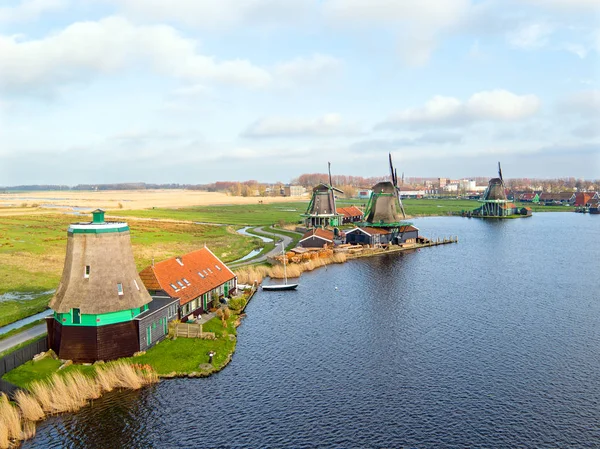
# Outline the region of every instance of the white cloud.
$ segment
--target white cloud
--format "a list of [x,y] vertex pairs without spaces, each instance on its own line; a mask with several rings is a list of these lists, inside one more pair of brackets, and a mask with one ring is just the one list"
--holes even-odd
[[600,90],[595,89],[591,90],[587,90],[573,93],[562,99],[559,103],[559,109],[563,112],[583,116],[581,117],[588,118],[595,117],[596,119],[600,118]]
[[576,55],[581,59],[585,59],[588,53],[588,49],[584,46],[579,44],[568,43],[563,46],[563,48],[567,51]]
[[68,0],[24,0],[16,6],[0,7],[0,23],[4,22],[8,23],[17,22],[23,22],[36,19],[41,15],[47,12],[59,10],[65,8],[68,4]]
[[214,82],[239,85],[255,88],[273,85],[276,77],[277,84],[292,85],[319,80],[325,75],[332,73],[341,67],[341,61],[331,56],[316,54],[310,57],[293,59],[270,68],[259,67],[244,59],[221,60],[198,53],[198,41],[185,38],[174,28],[164,25],[138,25],[119,17],[110,17],[97,21],[77,22],[56,33],[37,40],[28,40],[18,36],[0,36],[0,88],[26,91],[43,90],[62,84],[89,80],[100,74],[110,74],[141,65],[161,75],[181,79],[191,84],[196,95],[202,87],[201,82]]
[[254,23],[262,25],[269,24],[297,23],[300,18],[307,15],[313,7],[311,0],[221,0],[215,1],[197,0],[103,0],[114,4],[126,15],[138,19],[163,22],[173,21],[203,28],[213,29],[234,27],[241,24]]
[[277,64],[274,69],[275,76],[280,79],[283,84],[300,84],[317,81],[340,70],[343,64],[341,60],[327,55],[319,54],[315,54],[309,57],[299,57],[289,61]]
[[392,115],[387,119],[376,126],[377,129],[394,128],[400,128],[408,126],[426,127],[431,126],[459,126],[480,121],[514,121],[529,117],[536,113],[540,106],[540,100],[534,95],[526,95],[520,96],[505,90],[494,90],[475,93],[466,102],[452,97],[435,96],[422,107],[418,108],[409,108]]
[[508,33],[507,38],[509,43],[514,46],[525,49],[536,49],[546,46],[550,37],[554,31],[554,27],[547,23],[532,23],[520,27]]
[[561,10],[574,11],[584,11],[591,10],[596,12],[600,11],[600,2],[597,0],[526,0],[526,2],[543,7],[548,8],[552,8]]
[[269,84],[272,76],[264,69],[253,65],[248,61],[242,59],[219,61],[212,57],[199,54],[196,50],[197,45],[195,41],[183,38],[176,30],[168,26],[137,26],[122,18],[110,17],[96,22],[78,22],[57,33],[38,40],[21,40],[14,36],[0,36],[0,52],[3,56],[0,60],[0,86],[11,87],[36,88],[43,83],[63,83],[88,79],[99,73],[112,73],[141,63],[148,66],[157,73],[190,80],[204,79],[213,81],[259,87]]
[[467,17],[471,8],[471,0],[408,0],[400,1],[378,0],[326,0],[323,4],[323,15],[331,22],[340,26],[353,27],[388,27],[397,35],[398,43],[398,50],[401,57],[408,65],[416,66],[425,64],[434,50],[440,37],[457,28]]
[[274,117],[264,118],[250,125],[246,131],[242,134],[243,137],[260,138],[283,137],[302,137],[343,135],[356,134],[360,133],[359,127],[355,124],[346,123],[339,114],[331,113],[315,119],[290,118]]

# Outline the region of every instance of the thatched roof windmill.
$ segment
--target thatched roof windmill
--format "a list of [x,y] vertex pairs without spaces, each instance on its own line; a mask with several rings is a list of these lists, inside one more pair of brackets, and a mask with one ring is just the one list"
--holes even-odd
[[133,256],[128,225],[122,222],[104,222],[104,210],[94,210],[92,222],[70,224],[68,229],[67,250],[62,277],[57,290],[49,305],[54,311],[54,316],[47,321],[50,346],[60,358],[86,362],[98,360],[107,360],[133,355],[140,347],[138,329],[134,319],[145,311],[152,300],[138,274]]
[[514,206],[510,205],[506,193],[506,188],[503,179],[500,162],[498,162],[498,177],[490,179],[488,186],[484,193],[483,198],[479,201],[483,203],[481,207],[475,210],[477,215],[491,217],[501,217],[511,215],[515,213]]
[[397,172],[393,165],[391,153],[389,156],[389,160],[391,180],[378,183],[372,187],[372,192],[365,213],[365,225],[372,227],[385,227],[392,228],[400,226],[402,220],[406,217],[403,205],[400,196],[400,189],[398,186]]
[[337,213],[335,193],[343,194],[342,190],[333,187],[331,173],[331,163],[328,162],[329,185],[322,183],[313,188],[313,193],[305,214],[302,214],[306,227],[311,228],[334,226],[339,226],[342,222],[342,215]]

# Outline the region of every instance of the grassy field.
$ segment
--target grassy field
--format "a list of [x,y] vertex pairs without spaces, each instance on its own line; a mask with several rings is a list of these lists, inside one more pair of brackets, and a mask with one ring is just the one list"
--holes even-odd
[[203,206],[171,209],[160,208],[147,210],[115,210],[107,212],[107,215],[129,217],[153,218],[210,223],[237,225],[241,226],[246,225],[254,226],[275,224],[281,221],[288,223],[295,223],[302,219],[299,215],[305,211],[307,206],[307,201],[269,204],[259,204],[257,199],[257,204],[244,205]]
[[[49,215],[0,216],[0,295],[7,293],[32,293],[40,295],[32,300],[0,300],[0,326],[7,324],[45,309],[51,294],[41,294],[56,289],[61,276],[65,256],[68,224],[78,219],[70,215],[53,214]],[[139,271],[149,265],[153,258],[157,261],[189,252],[202,247],[206,243],[213,252],[225,262],[237,260],[256,248],[262,247],[261,239],[241,236],[231,227],[129,219],[133,249],[136,265]]]
[[[208,351],[215,351],[212,366],[217,370],[222,368],[233,353],[236,345],[236,339],[228,336],[236,336],[235,322],[239,317],[233,313],[227,321],[227,328],[224,328],[220,319],[214,318],[203,325],[203,332],[215,332],[216,340],[205,340],[190,338],[165,339],[142,355],[134,358],[120,359],[133,363],[151,365],[159,375],[178,374],[187,374],[201,371],[198,365],[208,363]],[[3,379],[16,385],[25,388],[34,381],[47,379],[57,372],[64,374],[75,371],[79,371],[88,375],[94,372],[95,367],[87,365],[73,364],[58,372],[61,362],[49,357],[38,361],[30,361],[4,375]]]

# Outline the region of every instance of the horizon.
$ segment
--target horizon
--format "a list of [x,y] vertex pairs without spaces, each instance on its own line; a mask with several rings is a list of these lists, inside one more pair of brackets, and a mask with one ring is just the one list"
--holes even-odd
[[260,0],[250,2],[174,0],[168,4],[146,0],[99,0],[79,2],[72,0],[9,0],[0,7],[0,185],[81,184],[115,184],[131,178],[147,183],[210,184],[222,179],[262,179],[267,183],[294,179],[294,172],[315,173],[332,164],[334,173],[360,173],[353,176],[374,177],[386,172],[388,152],[392,152],[396,167],[409,178],[474,178],[463,173],[483,173],[492,178],[500,159],[508,179],[596,179],[600,170],[600,41],[597,29],[600,5],[592,0],[445,0],[388,2],[383,0],[290,0],[284,3]]

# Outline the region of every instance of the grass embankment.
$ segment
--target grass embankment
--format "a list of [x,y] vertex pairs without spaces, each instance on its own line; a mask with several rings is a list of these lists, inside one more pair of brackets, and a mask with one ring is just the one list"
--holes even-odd
[[[33,294],[36,299],[24,300],[5,300],[0,302],[0,326],[8,324],[46,309],[51,294],[41,294],[56,288],[61,277],[66,249],[67,229],[70,223],[88,218],[57,214],[44,214],[46,215],[0,216],[0,295],[8,292]],[[238,235],[232,227],[128,219],[136,266],[140,270],[149,265],[153,258],[158,261],[195,250],[207,244],[212,251],[225,262],[236,260],[262,245],[259,240]]]
[[[203,332],[211,332],[215,334],[215,340],[209,340],[189,338],[166,339],[148,350],[145,354],[136,357],[120,359],[129,363],[150,365],[159,376],[187,375],[194,373],[209,373],[220,370],[229,360],[235,349],[236,341],[236,322],[240,317],[234,313],[225,321],[226,328],[220,319],[214,318],[203,325]],[[85,374],[92,374],[95,370],[94,366],[79,364],[73,364],[59,371],[61,362],[52,358],[45,358],[38,361],[30,361],[4,375],[3,379],[20,387],[27,388],[35,381],[45,380],[56,374],[63,375],[73,372],[81,372]],[[212,363],[212,368],[208,370],[199,368],[200,365],[208,363],[208,351],[215,352]]]
[[145,210],[123,210],[111,211],[110,215],[129,217],[136,217],[188,221],[206,223],[255,226],[268,225],[281,222],[296,223],[301,219],[300,215],[306,210],[307,201],[292,202],[288,203],[258,204],[259,197],[256,204],[246,205],[202,206],[170,209],[160,208]]
[[[158,377],[152,367],[119,361],[102,365],[85,367],[87,372],[68,368],[43,380],[39,379],[29,383],[27,391],[19,391],[15,396],[15,404],[11,403],[4,394],[0,394],[0,449],[16,447],[20,441],[32,438],[35,434],[35,423],[48,415],[66,412],[73,412],[87,405],[89,401],[100,397],[104,392],[108,392],[114,389],[138,389],[145,385],[149,385],[158,381]],[[53,359],[48,357],[37,362],[38,366],[48,369],[48,365],[52,365]]]

